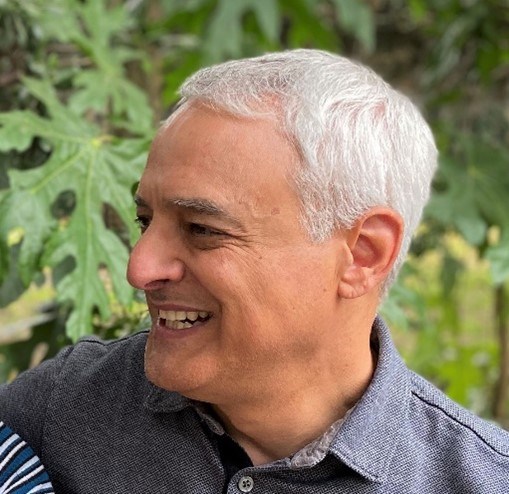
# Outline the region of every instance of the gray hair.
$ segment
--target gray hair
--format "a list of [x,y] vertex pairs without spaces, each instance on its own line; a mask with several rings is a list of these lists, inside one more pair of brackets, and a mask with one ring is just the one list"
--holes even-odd
[[398,212],[404,220],[404,234],[401,249],[392,271],[385,283],[385,289],[393,282],[407,253],[411,240],[429,196],[431,182],[437,163],[437,151],[431,131],[419,111],[409,99],[392,88],[370,69],[341,56],[318,50],[298,49],[246,59],[230,61],[200,70],[185,81],[181,88],[182,104],[198,101],[213,109],[248,118],[270,117],[276,119],[298,150],[302,162],[294,179],[303,209],[301,220],[313,241],[319,242],[329,238],[335,228],[350,228],[369,209],[376,206],[386,206]]

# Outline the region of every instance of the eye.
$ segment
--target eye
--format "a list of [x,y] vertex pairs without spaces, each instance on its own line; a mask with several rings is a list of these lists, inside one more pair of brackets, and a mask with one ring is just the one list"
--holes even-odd
[[187,231],[192,235],[198,237],[208,237],[219,236],[224,235],[224,233],[201,224],[193,223],[189,223],[187,226]]
[[135,219],[135,223],[137,224],[139,228],[141,233],[143,233],[146,231],[150,224],[150,218],[147,216],[138,215]]

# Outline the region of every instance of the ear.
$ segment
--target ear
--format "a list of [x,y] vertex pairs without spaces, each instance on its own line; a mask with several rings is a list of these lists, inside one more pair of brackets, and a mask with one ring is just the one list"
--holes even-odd
[[398,255],[404,228],[403,221],[400,215],[392,209],[383,207],[377,207],[371,209],[357,221],[354,227],[346,232],[346,240],[350,253],[349,263],[341,272],[338,288],[338,295],[343,298],[357,298],[369,292],[376,287],[379,287],[389,274]]

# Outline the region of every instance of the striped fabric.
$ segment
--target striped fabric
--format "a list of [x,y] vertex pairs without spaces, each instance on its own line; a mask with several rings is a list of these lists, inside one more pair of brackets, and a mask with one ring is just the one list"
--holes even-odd
[[39,459],[25,441],[24,441],[0,420],[0,494],[54,494],[53,487],[45,470]]

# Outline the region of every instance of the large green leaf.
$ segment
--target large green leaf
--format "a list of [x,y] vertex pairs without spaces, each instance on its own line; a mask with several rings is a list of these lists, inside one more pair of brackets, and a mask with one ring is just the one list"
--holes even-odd
[[[69,105],[78,113],[83,114],[91,109],[98,113],[115,118],[120,125],[134,131],[148,132],[152,126],[152,114],[145,94],[127,79],[124,66],[126,62],[144,58],[141,53],[125,45],[120,45],[117,40],[133,23],[125,7],[120,6],[107,8],[103,0],[91,0],[84,2],[73,0],[56,0],[49,5],[43,0],[34,0],[30,5],[25,7],[39,24],[42,37],[71,44],[94,64],[93,68],[81,71],[74,76],[73,85],[79,89],[70,96]],[[55,18],[59,18],[60,22],[55,22]]]
[[[18,231],[21,244],[18,265],[22,280],[28,285],[36,271],[45,266],[56,267],[69,257],[75,259],[71,269],[61,279],[57,286],[57,298],[70,302],[74,308],[67,325],[68,334],[75,339],[90,331],[92,314],[98,309],[102,317],[108,317],[113,297],[125,305],[131,301],[132,293],[124,279],[124,272],[128,254],[126,245],[106,225],[103,218],[106,205],[114,209],[132,239],[136,236],[136,229],[132,220],[134,216],[130,191],[140,174],[144,163],[147,142],[145,138],[119,139],[103,133],[99,127],[82,119],[80,115],[60,103],[51,85],[42,81],[27,79],[25,84],[29,91],[44,102],[49,118],[36,117],[28,111],[0,114],[0,143],[4,149],[21,148],[36,137],[44,139],[52,148],[51,156],[45,164],[27,171],[11,170],[9,174],[11,189],[2,196],[0,203],[0,231],[2,240],[12,237],[12,231]],[[57,219],[51,210],[61,194],[69,192],[74,195],[75,207],[65,217]],[[22,142],[16,140],[9,146],[10,137],[20,127],[24,136]],[[104,285],[111,279],[111,292]]]

